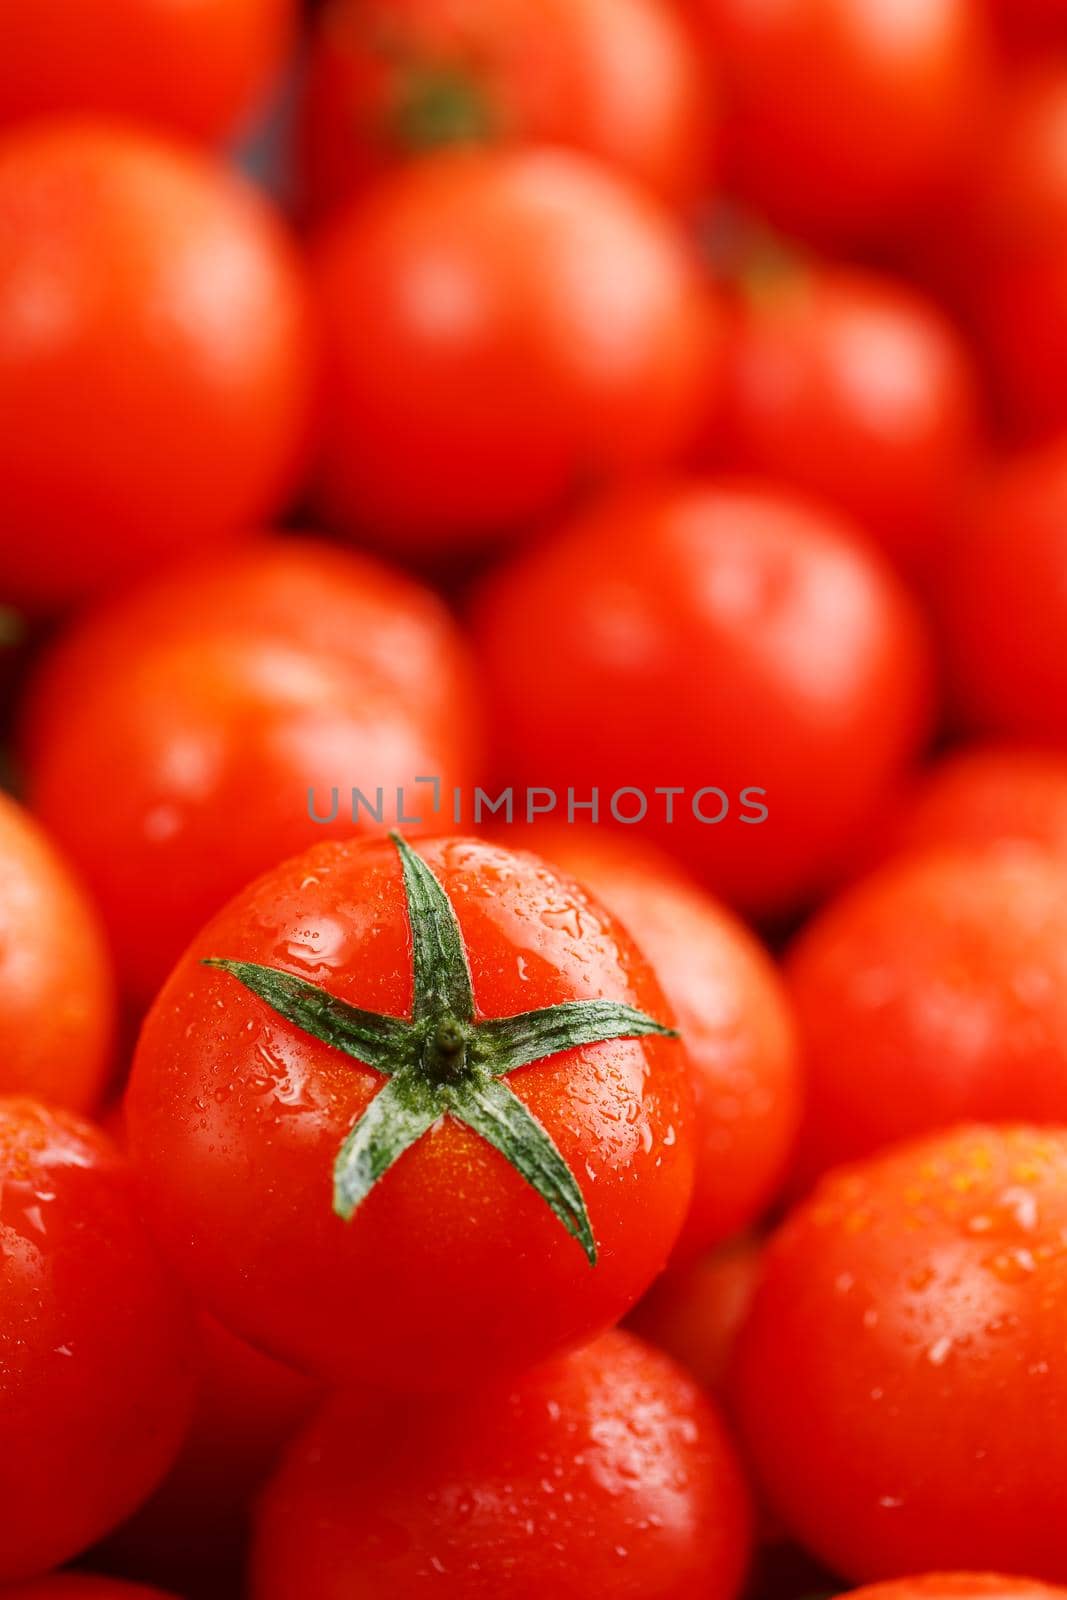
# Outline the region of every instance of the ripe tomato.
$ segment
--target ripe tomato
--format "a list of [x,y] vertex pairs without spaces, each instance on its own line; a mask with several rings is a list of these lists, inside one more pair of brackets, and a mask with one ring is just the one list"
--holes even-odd
[[908,570],[924,571],[950,524],[962,485],[974,465],[979,439],[979,391],[967,349],[947,319],[933,304],[893,281],[858,270],[786,264],[762,274],[754,262],[751,277],[733,298],[724,347],[720,391],[708,433],[707,454],[722,466],[761,474],[815,495],[854,517]]
[[652,1286],[627,1319],[628,1327],[652,1344],[664,1350],[690,1372],[707,1392],[719,1393],[724,1387],[739,1332],[744,1322],[759,1277],[762,1241],[745,1235],[692,1262],[669,1268]]
[[139,133],[84,120],[18,127],[0,139],[0,594],[32,609],[56,608],[103,589],[168,557],[233,536],[278,504],[292,487],[307,428],[311,358],[307,304],[294,255],[272,211],[244,182],[196,155]]
[[127,118],[198,139],[216,141],[232,133],[278,73],[295,36],[297,0],[151,0],[35,0],[32,5],[0,0],[0,123],[63,112],[88,112]]
[[95,1109],[104,1098],[112,1056],[115,1005],[110,964],[96,912],[43,831],[13,800],[0,793],[0,1093],[29,1093],[83,1112]]
[[671,460],[691,442],[705,400],[716,319],[683,236],[646,196],[576,155],[542,148],[510,151],[446,151],[385,178],[362,203],[341,213],[317,244],[313,266],[325,334],[329,384],[320,490],[327,513],[341,528],[416,554],[473,545],[514,533],[565,502],[590,481],[636,475]]
[[332,208],[397,159],[448,143],[544,142],[572,147],[612,164],[673,202],[692,200],[711,171],[711,88],[689,34],[669,3],[659,0],[497,0],[491,8],[475,0],[330,0],[316,19],[309,71],[302,104],[302,162],[305,199],[317,213]]
[[318,1600],[416,1597],[436,1582],[455,1600],[507,1593],[511,1600],[583,1600],[598,1593],[624,1600],[732,1600],[743,1579],[749,1540],[749,1511],[741,1474],[718,1418],[695,1384],[662,1355],[623,1333],[614,1331],[582,1350],[516,1378],[420,1405],[417,1410],[386,1399],[370,1406],[343,1396],[331,1402],[291,1452],[261,1505],[251,1591],[255,1600]]
[[919,780],[890,827],[892,843],[897,849],[978,848],[1019,849],[1032,844],[1067,859],[1067,755],[998,744],[973,744],[958,749],[942,759]]
[[1063,0],[990,0],[991,13],[1003,43],[1022,52],[1060,49],[1067,40],[1067,3]]
[[901,1148],[828,1177],[771,1242],[738,1353],[735,1394],[748,1450],[776,1509],[796,1536],[835,1571],[859,1580],[936,1570],[1019,1571],[1057,1581],[1067,1576],[1067,1531],[1059,1511],[1067,1467],[1067,1389],[1062,1353],[1067,1301],[1067,1131],[970,1127]]
[[722,77],[724,110],[723,143],[728,182],[745,198],[785,227],[838,240],[883,236],[929,211],[954,181],[970,155],[978,154],[988,87],[989,49],[981,12],[973,0],[925,0],[920,4],[872,4],[870,0],[779,0],[773,5],[740,0],[690,0]]
[[181,1304],[157,1262],[139,1218],[126,1166],[102,1133],[65,1112],[47,1109],[38,1101],[11,1098],[0,1101],[0,1425],[5,1443],[0,1464],[0,1583],[32,1576],[77,1554],[125,1516],[162,1477],[179,1444],[189,1404],[188,1329]]
[[985,485],[969,523],[948,554],[938,596],[951,681],[958,714],[967,725],[982,732],[1067,745],[1067,655],[1063,647],[1067,616],[1067,445],[1060,443],[1029,453],[998,468]]
[[1018,855],[981,852],[906,857],[887,866],[824,909],[801,934],[787,961],[787,982],[798,1022],[807,1074],[807,1114],[799,1152],[799,1168],[805,1177],[899,1139],[967,1119],[1019,1118],[1067,1123],[1067,865],[1035,850]]
[[599,829],[546,824],[531,831],[532,847],[593,890],[632,933],[658,975],[675,1015],[691,1065],[696,1108],[696,1173],[692,1202],[675,1255],[690,1258],[753,1222],[774,1197],[785,1171],[799,1121],[801,1085],[793,1021],[774,964],[752,934],[729,912],[705,894],[656,849]]
[[418,854],[395,835],[393,840],[323,844],[269,873],[236,899],[198,936],[156,1001],[142,1032],[126,1104],[130,1144],[162,1235],[205,1304],[232,1330],[282,1358],[332,1379],[407,1387],[458,1386],[493,1368],[516,1369],[591,1335],[617,1320],[663,1266],[683,1221],[693,1185],[688,1066],[678,1040],[662,1038],[667,1008],[651,970],[619,926],[573,883],[529,856],[470,839],[429,841]]
[[[438,600],[418,584],[369,558],[315,543],[261,539],[233,554],[171,572],[78,625],[44,662],[25,709],[25,751],[32,804],[83,871],[105,915],[126,990],[146,1003],[190,938],[227,898],[264,869],[321,837],[384,829],[398,814],[398,785],[434,829],[446,827],[452,784],[468,785],[476,773],[479,720],[468,663],[457,630]],[[435,818],[428,786],[416,787],[416,777],[438,777],[446,811]],[[381,788],[381,823],[363,806],[354,822],[350,794],[354,784],[377,811]],[[331,815],[331,790],[337,790],[336,820],[328,824],[311,820],[309,790],[318,818]]]
[[[597,787],[605,822],[616,791],[636,788],[648,803],[641,826],[733,902],[758,913],[786,912],[820,891],[835,871],[850,838],[917,750],[929,712],[930,686],[926,644],[914,606],[878,557],[833,516],[758,486],[690,482],[610,497],[490,578],[477,601],[474,620],[496,730],[498,763],[505,782],[554,786],[562,816],[570,788],[580,803]],[[624,815],[639,815],[639,800],[629,798]]]
[[849,1600],[1061,1600],[1064,1590],[1033,1580],[982,1573],[939,1573],[891,1580],[849,1592]]
[[4,1600],[170,1600],[159,1590],[110,1578],[71,1572],[56,1574],[4,1590]]

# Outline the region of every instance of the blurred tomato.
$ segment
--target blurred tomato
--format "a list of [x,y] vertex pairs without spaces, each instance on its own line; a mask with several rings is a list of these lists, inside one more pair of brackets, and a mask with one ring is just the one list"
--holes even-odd
[[1061,49],[1067,40],[1067,3],[1063,0],[989,0],[990,12],[1003,43],[1024,52],[1037,52]]
[[301,151],[305,199],[316,213],[330,209],[395,160],[447,143],[534,141],[570,146],[615,165],[673,202],[692,200],[710,171],[713,92],[690,36],[669,0],[467,0],[329,0],[315,22],[309,72],[302,105]]
[[627,1326],[652,1344],[664,1350],[690,1372],[707,1392],[718,1393],[724,1386],[737,1338],[746,1317],[759,1276],[762,1242],[745,1236],[687,1264],[670,1267],[654,1284],[627,1319]]
[[668,462],[692,442],[706,398],[717,322],[683,235],[644,195],[582,158],[558,151],[448,151],[394,173],[326,230],[315,251],[314,270],[327,347],[329,390],[320,486],[321,500],[337,526],[395,550],[443,554],[510,536],[602,479],[632,477]]
[[888,829],[891,847],[905,850],[948,848],[1016,850],[1036,845],[1067,860],[1067,754],[999,744],[973,744],[949,753],[917,780]]
[[4,1600],[170,1600],[161,1590],[128,1583],[114,1578],[70,1572],[56,1574],[3,1590]]
[[263,199],[234,175],[193,154],[145,135],[94,122],[66,121],[15,129],[0,138],[0,594],[35,610],[71,604],[175,555],[232,537],[280,503],[292,488],[307,432],[311,360],[308,313],[298,266],[278,221]]

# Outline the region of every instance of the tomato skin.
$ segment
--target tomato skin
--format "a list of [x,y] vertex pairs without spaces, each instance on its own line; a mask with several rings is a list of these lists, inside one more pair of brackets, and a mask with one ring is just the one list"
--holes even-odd
[[5,1510],[0,1532],[0,1583],[29,1577],[74,1556],[120,1520],[154,1486],[176,1452],[187,1417],[191,1384],[187,1318],[140,1222],[128,1169],[104,1134],[71,1115],[26,1098],[0,1100],[0,1238],[4,1290],[0,1307],[0,1416],[5,1444],[0,1470],[0,1489]]
[[0,793],[0,1092],[33,1094],[81,1112],[97,1109],[105,1096],[112,1060],[115,1025],[114,985],[104,937],[94,908],[45,833],[15,801]]
[[762,1240],[744,1235],[691,1262],[672,1266],[657,1280],[627,1318],[627,1328],[665,1352],[691,1373],[705,1390],[716,1395],[724,1391],[733,1353],[759,1278]]
[[[849,839],[906,767],[923,738],[931,697],[928,651],[920,620],[909,598],[875,553],[834,516],[759,485],[707,482],[674,483],[607,499],[492,575],[477,597],[472,619],[488,692],[501,782],[555,786],[563,812],[569,787],[581,802],[598,786],[606,821],[610,796],[622,785],[643,789],[650,809],[638,832],[667,848],[729,902],[761,915],[784,913],[817,894],[835,875]],[[694,819],[691,796],[714,784],[730,799],[730,814],[719,824]],[[767,821],[747,824],[739,796],[750,787],[766,790]],[[654,791],[664,784],[684,787],[672,825]],[[710,820],[722,807],[714,796],[701,802]]]
[[[476,775],[480,743],[479,709],[463,642],[442,604],[421,585],[372,559],[314,542],[258,538],[237,552],[174,570],[80,622],[44,659],[25,706],[23,740],[31,803],[81,869],[105,915],[126,993],[145,1005],[197,929],[234,893],[258,873],[316,840],[385,828],[396,814],[396,787],[406,785],[408,814],[427,793],[413,782],[420,775],[440,777],[446,802],[452,784],[468,785]],[[351,785],[362,786],[372,803],[379,784],[387,798],[380,826],[364,811],[352,822]],[[328,817],[332,787],[340,788],[335,822],[313,822],[307,792],[314,788],[316,816]],[[426,827],[448,826],[426,810]]]
[[711,380],[718,316],[682,234],[649,198],[598,166],[566,151],[533,149],[445,152],[395,172],[326,227],[313,254],[313,273],[327,346],[327,403],[318,492],[328,518],[343,531],[422,557],[504,540],[571,499],[587,482],[638,476],[678,457],[692,443]]
[[[130,1143],[163,1239],[200,1298],[230,1329],[286,1361],[334,1380],[432,1389],[470,1382],[472,1351],[481,1366],[513,1369],[585,1339],[617,1320],[665,1264],[690,1203],[693,1163],[688,1063],[675,1039],[616,1041],[558,1055],[511,1075],[508,1082],[540,1119],[582,1184],[601,1258],[594,1269],[540,1198],[494,1149],[449,1118],[404,1152],[347,1224],[331,1211],[332,1167],[342,1142],[381,1084],[380,1075],[302,1034],[201,958],[217,955],[274,965],[325,985],[342,1000],[388,1015],[408,1016],[412,1001],[409,934],[397,852],[389,841],[322,844],[269,873],[229,905],[193,942],[150,1011],[138,1048],[126,1104]],[[497,1017],[591,995],[625,1000],[661,1020],[670,1014],[651,970],[618,924],[573,883],[531,857],[472,840],[430,840],[419,851],[443,885],[464,930],[479,1015]]]
[[708,432],[706,455],[727,469],[755,473],[795,487],[840,509],[872,533],[898,563],[913,573],[926,569],[952,521],[961,489],[975,466],[980,436],[978,382],[963,340],[936,306],[894,281],[852,268],[798,267],[757,281],[733,299],[724,346],[718,400]]
[[696,1111],[696,1176],[689,1214],[675,1250],[675,1259],[688,1260],[752,1223],[773,1198],[785,1172],[799,1123],[802,1085],[794,1025],[778,975],[768,954],[738,919],[708,896],[655,849],[598,829],[544,824],[529,831],[532,847],[590,888],[628,928],[655,969],[676,1017],[691,1065]]
[[990,8],[1003,44],[1023,54],[1060,49],[1067,40],[1067,4],[1062,0],[990,0]]
[[835,1571],[860,1581],[933,1570],[1024,1571],[1058,1582],[1067,1574],[1067,1545],[1058,1511],[1064,1479],[1067,1405],[1061,1356],[1067,1274],[1062,1238],[1067,1221],[1067,1133],[1050,1130],[976,1126],[910,1144],[829,1176],[772,1240],[735,1364],[735,1395],[749,1456],[789,1530]]
[[850,1592],[850,1600],[930,1600],[1054,1600],[1063,1593],[1062,1589],[1023,1577],[1008,1577],[987,1573],[934,1573],[871,1584]]
[[195,139],[215,142],[231,134],[279,72],[296,33],[297,0],[185,0],[178,6],[167,0],[36,0],[33,6],[0,0],[0,124],[71,111],[127,118]]
[[310,313],[298,260],[273,211],[251,186],[197,154],[137,131],[88,120],[63,120],[10,129],[0,140],[0,588],[5,598],[33,611],[55,610],[103,591],[166,559],[236,537],[291,493],[307,443],[314,360]]
[[170,1600],[161,1590],[106,1577],[71,1572],[57,1574],[3,1590],[5,1600]]
[[989,89],[989,42],[974,0],[931,0],[913,7],[871,5],[870,0],[780,0],[776,5],[754,5],[745,0],[690,0],[722,78],[724,161],[728,186],[786,229],[836,242],[882,238],[930,211],[978,148]]
[[891,843],[896,850],[963,849],[1017,850],[1031,845],[1067,859],[1067,754],[999,743],[974,743],[949,753],[918,780],[890,826]]
[[455,1600],[483,1600],[506,1591],[515,1600],[573,1600],[603,1591],[617,1600],[730,1600],[741,1584],[748,1547],[749,1515],[744,1485],[725,1434],[710,1404],[673,1363],[632,1337],[616,1330],[578,1352],[504,1383],[404,1411],[401,1425],[389,1401],[367,1409],[342,1397],[330,1403],[289,1456],[262,1503],[251,1590],[254,1600],[281,1600],[298,1592],[309,1600],[359,1600],[388,1593],[390,1600],[407,1600],[436,1586]]
[[713,136],[709,111],[713,89],[684,24],[662,0],[501,0],[491,9],[469,0],[376,0],[331,0],[316,18],[301,117],[302,178],[306,203],[319,216],[349,198],[389,165],[418,153],[433,136],[452,142],[441,129],[425,130],[418,100],[420,87],[438,82],[458,97],[456,141],[547,143],[573,148],[615,166],[671,203],[690,202],[710,175]]

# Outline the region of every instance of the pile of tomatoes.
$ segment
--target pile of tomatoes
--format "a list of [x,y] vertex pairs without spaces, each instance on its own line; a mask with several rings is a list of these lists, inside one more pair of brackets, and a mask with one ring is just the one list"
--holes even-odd
[[846,1591],[868,1600],[1067,1600],[1067,2],[1037,0],[0,0],[0,1600],[785,1600]]

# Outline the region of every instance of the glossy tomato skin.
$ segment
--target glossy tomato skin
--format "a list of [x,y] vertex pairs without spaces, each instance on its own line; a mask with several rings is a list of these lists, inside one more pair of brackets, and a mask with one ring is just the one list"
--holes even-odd
[[0,1091],[31,1094],[78,1111],[94,1111],[104,1099],[112,1060],[115,1020],[114,984],[103,931],[93,905],[42,829],[15,801],[0,793]]
[[890,829],[891,846],[896,850],[971,849],[1020,850],[1032,845],[1067,859],[1067,754],[995,742],[977,742],[950,752],[924,774],[906,797]]
[[994,470],[975,498],[973,513],[952,545],[938,588],[938,601],[951,687],[959,720],[975,731],[1061,747],[1067,743],[1067,661],[1062,645],[1067,616],[1067,591],[1063,578],[1067,536],[1067,446],[1053,444],[1013,459]]
[[627,1319],[627,1327],[654,1346],[664,1350],[690,1372],[707,1392],[718,1395],[724,1391],[738,1336],[745,1320],[759,1277],[763,1241],[746,1234],[692,1261],[671,1267],[655,1282]]
[[92,113],[119,117],[199,140],[216,141],[230,135],[254,107],[279,71],[295,35],[297,0],[185,0],[177,7],[168,0],[39,0],[32,6],[0,0],[0,123],[60,113]]
[[722,79],[724,160],[728,185],[781,226],[830,242],[869,240],[916,221],[950,190],[980,137],[989,86],[989,48],[980,8],[970,0],[929,0],[918,6],[872,5],[870,0],[782,0],[774,5],[754,5],[745,0],[690,0]]
[[0,1312],[0,1414],[5,1442],[0,1480],[5,1510],[0,1536],[0,1582],[30,1577],[76,1555],[127,1514],[162,1476],[176,1451],[187,1419],[191,1382],[188,1324],[181,1301],[159,1262],[138,1215],[135,1191],[125,1163],[102,1133],[71,1115],[28,1099],[0,1100],[0,1171],[4,1180],[0,1221],[4,1290]]
[[54,1574],[3,1590],[5,1600],[169,1600],[161,1590],[108,1577],[71,1572]]
[[338,528],[422,557],[447,554],[513,536],[591,483],[642,474],[675,459],[693,440],[711,379],[718,318],[683,235],[653,201],[600,166],[562,150],[447,151],[393,173],[325,229],[313,254],[313,270],[327,357],[327,414],[319,476],[321,505]]
[[536,142],[572,147],[616,167],[672,203],[692,201],[711,171],[713,88],[684,22],[661,0],[503,0],[489,9],[473,0],[330,1],[316,18],[300,123],[304,201],[319,215],[347,199],[382,170],[433,145],[455,142]]
[[1041,851],[1015,853],[961,852],[903,856],[825,907],[802,932],[788,956],[786,972],[807,1071],[807,1112],[797,1158],[803,1179],[892,1142],[964,1120],[1009,1118],[1067,1123],[1067,868]]
[[291,493],[308,437],[314,346],[305,288],[293,250],[269,205],[240,179],[193,152],[138,131],[91,120],[60,120],[11,129],[0,140],[0,585],[5,598],[31,610],[54,610],[105,590],[164,560],[233,538]]
[[927,570],[956,515],[958,499],[975,465],[980,437],[979,385],[964,342],[941,310],[918,294],[879,275],[854,269],[797,266],[758,277],[734,296],[727,320],[718,397],[709,428],[705,454],[720,465],[790,484],[854,517],[911,574]]
[[696,1174],[690,1211],[675,1251],[676,1259],[688,1260],[751,1224],[772,1200],[782,1180],[800,1120],[802,1082],[793,1020],[774,964],[757,940],[733,914],[699,889],[665,854],[601,829],[548,825],[531,830],[532,847],[593,890],[632,934],[656,972],[674,1012],[691,1065],[696,1111]]
[[[388,840],[322,844],[269,873],[233,902],[198,936],[160,994],[142,1032],[127,1100],[131,1147],[163,1238],[206,1305],[231,1329],[281,1358],[331,1379],[420,1389],[469,1384],[472,1370],[516,1369],[589,1336],[617,1320],[666,1262],[690,1202],[693,1162],[688,1064],[676,1040],[617,1041],[565,1052],[511,1074],[509,1083],[542,1122],[582,1186],[600,1256],[594,1268],[541,1199],[494,1149],[449,1117],[402,1154],[347,1224],[331,1211],[331,1171],[341,1143],[382,1082],[378,1074],[285,1023],[227,974],[201,964],[210,955],[280,966],[361,1007],[399,1017],[410,1016],[412,994],[410,938],[397,851]],[[430,840],[419,848],[455,908],[468,949],[478,1015],[502,1016],[582,997],[624,999],[661,1021],[669,1012],[651,970],[618,924],[572,882],[531,857],[472,840]]]
[[1060,1588],[1023,1577],[1007,1577],[990,1573],[931,1573],[872,1584],[850,1592],[850,1600],[857,1596],[865,1600],[1054,1600],[1064,1592]]
[[[488,690],[502,782],[556,787],[562,816],[570,788],[582,802],[598,787],[605,822],[611,796],[624,785],[640,789],[648,801],[647,819],[632,831],[662,844],[732,903],[764,916],[787,912],[825,888],[854,833],[908,764],[923,738],[932,696],[927,643],[913,604],[877,554],[833,515],[758,485],[693,481],[610,497],[489,578],[476,600],[474,627]],[[669,824],[663,785],[684,789]],[[639,809],[634,799],[622,804],[628,817]]]
[[[384,829],[397,815],[397,786],[406,788],[406,816],[424,815],[424,830],[446,828],[451,788],[476,778],[480,739],[479,710],[463,643],[442,604],[418,583],[364,556],[316,543],[260,537],[235,553],[174,570],[83,620],[45,658],[24,710],[24,745],[31,803],[81,869],[104,913],[126,992],[146,1005],[193,933],[234,893],[258,873],[316,840]],[[352,821],[351,786],[360,787],[373,807],[382,787],[382,823],[363,805]],[[430,787],[414,783],[419,776],[440,778],[446,813],[434,817]]]
[[1063,1131],[973,1126],[905,1146],[829,1176],[772,1241],[738,1354],[734,1383],[746,1447],[775,1507],[793,1534],[835,1571],[859,1581],[936,1570],[1019,1571],[1058,1582],[1067,1574],[1067,1548],[1059,1507],[1064,1479],[1067,1402],[1060,1359],[1067,1278],[1062,1232],[1067,1224],[1067,1138]]
[[457,1600],[482,1600],[505,1591],[517,1600],[574,1600],[600,1591],[622,1600],[730,1600],[743,1578],[749,1535],[746,1492],[730,1446],[709,1403],[672,1362],[631,1336],[615,1331],[577,1352],[508,1381],[404,1411],[400,1424],[394,1401],[367,1408],[342,1397],[330,1403],[291,1453],[261,1506],[252,1591],[255,1600],[281,1600],[298,1592],[309,1600],[359,1600],[384,1594],[405,1600],[437,1587]]

